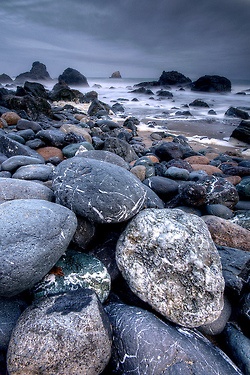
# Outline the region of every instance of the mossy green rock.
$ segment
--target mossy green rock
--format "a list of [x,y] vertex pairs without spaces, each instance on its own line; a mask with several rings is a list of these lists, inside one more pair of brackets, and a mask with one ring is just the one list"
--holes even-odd
[[35,299],[54,295],[59,293],[63,293],[72,290],[76,290],[80,288],[88,288],[94,290],[98,296],[101,302],[104,302],[107,298],[109,294],[111,286],[111,281],[110,276],[105,266],[96,258],[90,255],[72,250],[67,250],[67,252],[63,255],[52,269],[41,281],[36,284],[32,290]]

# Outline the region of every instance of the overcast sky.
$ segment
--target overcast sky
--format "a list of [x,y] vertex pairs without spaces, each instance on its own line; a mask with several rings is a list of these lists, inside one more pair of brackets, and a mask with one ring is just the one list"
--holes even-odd
[[45,63],[48,71],[54,79],[68,67],[75,68],[87,77],[109,76],[118,69],[123,77],[158,78],[162,71],[176,70],[195,80],[203,74],[222,74],[230,79],[250,79],[250,0],[81,0],[1,0],[0,9],[0,54],[0,72],[14,76],[22,72],[29,71],[34,60]]

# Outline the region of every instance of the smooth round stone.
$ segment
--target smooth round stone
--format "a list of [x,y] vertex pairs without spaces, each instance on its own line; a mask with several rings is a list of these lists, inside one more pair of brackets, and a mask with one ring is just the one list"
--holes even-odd
[[31,129],[24,129],[26,130],[21,130],[16,133],[16,134],[20,136],[26,141],[31,140],[35,138],[35,134],[33,130]]
[[250,201],[248,200],[239,200],[237,204],[234,207],[235,210],[250,210]]
[[4,170],[12,172],[18,168],[22,166],[28,165],[39,164],[44,164],[41,159],[38,159],[34,157],[25,156],[21,155],[17,155],[9,158],[1,164],[2,170]]
[[70,158],[76,155],[76,153],[89,151],[90,150],[94,150],[93,146],[88,142],[79,142],[81,143],[76,143],[70,144],[66,146],[62,149],[62,152],[65,157]]
[[15,173],[14,173],[12,177],[18,179],[31,180],[35,180],[46,181],[50,179],[51,179],[53,172],[53,167],[49,165],[26,165],[17,169]]
[[42,199],[48,201],[53,201],[53,191],[47,187],[42,184],[31,181],[11,178],[0,178],[0,202],[4,202],[16,199]]
[[26,309],[19,319],[17,324],[13,330],[7,353],[7,366],[9,374],[14,375],[54,374],[67,375],[72,375],[101,374],[108,363],[111,355],[111,346],[112,342],[110,324],[106,314],[101,304],[96,295],[93,291],[86,289],[78,289],[78,290],[55,296],[45,298],[37,301]]
[[17,142],[23,145],[25,145],[25,139],[19,135],[17,135],[17,134],[13,132],[14,133],[9,133],[7,134],[7,138],[8,138]]
[[188,327],[195,327],[212,322],[218,318],[223,307],[224,280],[222,274],[222,269],[219,255],[206,226],[202,219],[195,215],[189,214],[177,209],[145,209],[136,215],[129,223],[119,238],[116,249],[116,257],[117,265],[132,291],[145,302],[149,303],[152,307],[168,319],[178,324]]
[[143,181],[143,183],[155,192],[159,197],[165,201],[166,201],[170,200],[173,196],[177,194],[178,190],[178,183],[175,181],[171,179],[165,177],[159,176],[153,176]]
[[30,140],[26,142],[26,146],[30,147],[30,148],[35,150],[45,146],[45,144],[41,139],[35,138],[37,139]]
[[233,217],[233,211],[224,205],[220,204],[211,204],[205,206],[206,214],[208,215],[212,215],[220,217],[225,219],[229,219]]
[[0,153],[2,153],[8,157],[10,157],[16,155],[20,155],[31,156],[37,158],[41,158],[39,154],[35,151],[26,145],[21,144],[21,143],[9,138],[9,137],[0,134]]
[[60,148],[49,146],[45,147],[44,147],[37,149],[37,152],[43,157],[46,162],[50,161],[54,159],[62,161],[64,158],[63,154]]
[[193,181],[198,181],[204,179],[204,177],[208,176],[208,175],[205,171],[199,170],[197,171],[192,171],[189,176],[190,180]]
[[185,169],[172,166],[168,168],[165,175],[170,178],[178,180],[189,180],[189,176],[190,174],[187,169],[186,171]]
[[25,119],[21,119],[17,122],[16,129],[19,130],[31,129],[35,132],[39,132],[38,131],[42,130],[42,128],[40,124],[34,121],[30,121]]
[[79,157],[73,157],[62,162],[57,166],[53,178],[53,188],[57,203],[64,205],[72,210],[78,215],[82,216],[94,222],[105,223],[116,223],[126,221],[138,213],[145,205],[147,194],[143,184],[131,173],[123,168],[107,162]]
[[37,131],[36,137],[40,139],[44,142],[49,146],[59,147],[63,147],[65,144],[65,134],[61,131],[57,129],[48,129],[46,130],[42,130],[38,132]]
[[19,199],[3,203],[0,212],[0,273],[1,277],[0,290],[0,296],[13,296],[31,287],[45,276],[66,250],[73,236],[77,226],[77,222],[75,214],[67,208],[45,200],[31,199]]
[[71,290],[75,290],[81,288],[86,288],[94,290],[98,296],[101,302],[104,302],[107,298],[109,294],[111,286],[111,281],[110,276],[105,266],[96,258],[90,255],[72,250],[67,250],[66,254],[62,256],[50,272],[39,282],[35,285],[32,291],[34,295],[35,299],[41,298],[63,293]]
[[0,178],[11,178],[12,174],[10,172],[6,171],[0,171]]

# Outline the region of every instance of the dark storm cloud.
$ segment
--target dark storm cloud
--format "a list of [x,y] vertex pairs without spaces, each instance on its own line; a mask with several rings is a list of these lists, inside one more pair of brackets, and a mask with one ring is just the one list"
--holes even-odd
[[56,0],[3,0],[1,4],[0,14],[3,33],[0,37],[2,56],[1,70],[10,73],[11,67],[17,73],[29,68],[33,60],[39,60],[47,64],[48,70],[56,75],[68,66],[75,67],[88,76],[101,75],[108,75],[114,70],[120,69],[125,76],[145,76],[158,77],[162,70],[178,70],[194,78],[203,74],[222,74],[234,78],[250,78],[249,70],[250,60],[249,36],[250,32],[250,5],[249,0],[172,0],[137,1],[131,0]]

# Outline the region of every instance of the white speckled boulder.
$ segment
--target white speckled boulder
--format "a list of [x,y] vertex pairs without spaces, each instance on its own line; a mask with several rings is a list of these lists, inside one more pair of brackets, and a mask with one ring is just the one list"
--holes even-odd
[[111,354],[111,335],[110,324],[101,304],[94,292],[87,289],[78,289],[78,290],[55,296],[46,298],[28,307],[23,313],[19,319],[12,333],[7,354],[7,363],[9,375],[32,375],[36,374],[59,375],[96,375],[100,374],[107,364]]
[[218,318],[223,307],[223,300],[224,282],[219,254],[212,240],[209,232],[202,219],[194,215],[186,213],[178,209],[146,209],[137,214],[129,223],[117,242],[116,257],[118,266],[133,292],[168,319],[178,324],[189,327],[196,327],[213,321]]
[[94,222],[105,223],[116,223],[126,221],[135,215],[144,207],[147,196],[147,192],[140,180],[131,173],[125,169],[116,165],[106,162],[97,160],[78,157],[73,157],[62,162],[57,166],[53,181],[53,186],[56,202],[69,208],[77,214],[86,218]]

